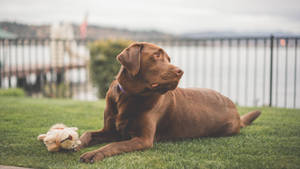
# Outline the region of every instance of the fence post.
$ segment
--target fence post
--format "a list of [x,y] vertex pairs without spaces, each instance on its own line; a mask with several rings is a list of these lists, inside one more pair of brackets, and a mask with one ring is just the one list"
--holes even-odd
[[273,80],[273,47],[274,37],[272,34],[270,37],[270,85],[269,100],[269,107],[272,107],[272,94],[273,82],[272,84]]
[[0,52],[1,52],[3,53],[1,53],[0,54],[0,88],[2,88],[2,66],[4,65],[3,60],[4,62],[4,54],[2,54],[5,52],[2,52],[4,50],[4,46],[3,48],[4,44],[3,46],[4,40],[2,42],[2,38],[0,41],[1,42],[0,49],[1,49]]

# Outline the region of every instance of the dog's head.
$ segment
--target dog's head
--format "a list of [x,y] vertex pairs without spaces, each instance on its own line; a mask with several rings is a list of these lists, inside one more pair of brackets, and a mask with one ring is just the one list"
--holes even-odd
[[137,42],[139,43],[134,43],[125,49],[117,56],[117,60],[121,63],[122,66],[117,78],[124,90],[130,93],[137,94],[162,93],[172,90],[176,88],[183,74],[183,71],[170,63],[170,58],[166,52],[160,47],[150,43],[142,42]]

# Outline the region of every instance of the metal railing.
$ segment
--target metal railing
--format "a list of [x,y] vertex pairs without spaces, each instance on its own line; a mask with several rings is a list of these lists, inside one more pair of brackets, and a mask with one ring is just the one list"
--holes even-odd
[[[299,52],[299,41],[300,37],[278,37],[270,36],[268,37],[239,37],[188,39],[149,39],[139,40],[155,43],[165,49],[171,57],[171,62],[182,68],[185,72],[180,84],[181,87],[202,87],[214,89],[229,97],[236,103],[243,106],[267,106],[298,108],[300,107],[300,89],[299,67],[300,63],[298,58]],[[34,96],[65,97],[69,97],[77,99],[96,99],[96,90],[89,81],[88,69],[89,51],[87,47],[87,43],[92,41],[74,40],[27,39],[0,39],[0,53],[1,73],[0,84],[2,88],[15,87],[24,87],[28,94]]]
[[79,99],[85,99],[87,94],[83,94],[88,91],[89,84],[87,72],[89,53],[87,46],[88,41],[84,40],[62,40],[40,39],[0,39],[0,64],[1,62],[0,84],[1,88],[6,88],[17,87],[24,88],[29,96],[65,97],[69,97]]

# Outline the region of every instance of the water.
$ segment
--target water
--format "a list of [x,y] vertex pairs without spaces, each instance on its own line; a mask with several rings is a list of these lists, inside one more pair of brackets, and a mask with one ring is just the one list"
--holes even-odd
[[[187,87],[200,87],[213,89],[232,99],[237,104],[245,106],[256,106],[269,105],[270,85],[270,49],[268,48],[265,50],[264,46],[259,46],[255,49],[253,46],[248,48],[244,47],[239,48],[235,47],[223,47],[222,49],[214,47],[202,47],[184,46],[180,47],[165,46],[163,47],[171,57],[171,62],[184,70],[184,74],[179,86],[184,88]],[[299,58],[296,59],[295,51],[295,47],[282,47],[274,52],[273,71],[273,98],[272,104],[281,107],[300,107],[300,69],[299,71],[300,63]],[[288,54],[286,58],[286,53]]]
[[[234,45],[229,48],[228,44],[221,47],[208,45],[207,47],[187,45],[183,46],[170,46],[162,44],[157,44],[163,47],[171,58],[171,62],[181,68],[185,72],[179,85],[181,87],[199,87],[210,88],[220,92],[224,95],[229,97],[236,103],[243,106],[260,106],[269,104],[270,86],[270,49],[261,44],[255,46],[250,44],[248,48],[244,45],[238,47]],[[288,47],[280,46],[274,49],[273,76],[273,99],[272,104],[279,107],[300,107],[300,60],[295,52],[299,53],[299,49],[295,49],[295,46]],[[0,60],[7,68],[12,65],[13,69],[17,66],[19,69],[33,67],[35,66],[40,67],[51,64],[57,64],[64,65],[77,64],[82,65],[86,63],[86,60],[89,56],[89,50],[84,46],[73,46],[73,50],[79,57],[70,57],[70,54],[64,49],[60,50],[61,61],[53,60],[53,48],[50,46],[37,45],[33,46],[15,47],[15,46],[0,48]],[[79,69],[71,69],[66,72],[66,77],[65,81],[76,83],[87,84],[87,90],[79,90],[73,97],[74,99],[89,100],[96,100],[96,90],[91,84],[88,79],[88,71],[84,68]],[[8,78],[2,79],[2,86],[8,87]],[[32,73],[29,78],[32,83],[36,81],[36,76]],[[11,79],[12,86],[16,86],[16,78],[14,75]],[[50,72],[47,75],[50,80]]]

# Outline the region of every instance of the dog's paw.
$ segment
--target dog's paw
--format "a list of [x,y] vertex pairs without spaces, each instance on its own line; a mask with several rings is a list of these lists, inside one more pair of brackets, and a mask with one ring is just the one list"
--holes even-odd
[[89,145],[90,142],[92,138],[92,134],[89,132],[84,132],[80,137],[80,143],[81,141],[80,145],[77,146],[76,149],[78,151],[82,148],[83,148]]
[[80,144],[78,145],[72,149],[74,152],[80,151],[82,148],[85,148],[81,145],[83,144]]
[[82,154],[80,157],[80,162],[91,163],[92,163],[102,160],[104,158],[104,154],[100,151],[98,150],[94,150],[96,151],[92,151]]

